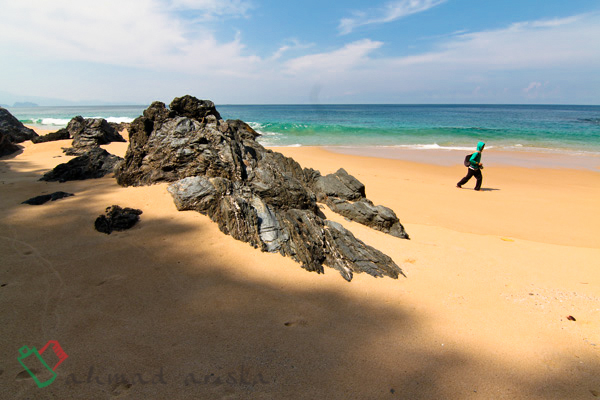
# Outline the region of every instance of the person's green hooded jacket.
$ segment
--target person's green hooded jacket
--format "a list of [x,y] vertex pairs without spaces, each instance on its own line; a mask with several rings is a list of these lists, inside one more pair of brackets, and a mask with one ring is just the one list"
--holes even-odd
[[481,158],[481,152],[486,144],[483,142],[478,142],[477,147],[477,152],[473,153],[470,159],[470,167],[476,170],[480,169],[479,165]]

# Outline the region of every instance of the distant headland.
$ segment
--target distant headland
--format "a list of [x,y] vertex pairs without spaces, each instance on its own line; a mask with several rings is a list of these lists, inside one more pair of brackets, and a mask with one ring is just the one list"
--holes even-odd
[[[12,106],[14,108],[37,107],[39,107],[39,104],[31,102],[15,102]],[[12,107],[9,105],[3,104],[0,104],[0,107],[8,108]]]

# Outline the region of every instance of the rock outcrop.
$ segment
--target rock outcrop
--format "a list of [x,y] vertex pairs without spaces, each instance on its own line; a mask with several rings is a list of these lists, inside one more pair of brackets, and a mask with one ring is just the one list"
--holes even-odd
[[168,188],[173,197],[178,210],[194,210],[209,216],[213,221],[217,222],[221,231],[264,251],[277,252],[290,257],[301,264],[306,270],[324,273],[323,264],[336,269],[349,282],[355,273],[365,272],[375,277],[388,276],[397,278],[401,271],[391,258],[356,238],[340,224],[324,219],[312,210],[305,208],[282,208],[267,202],[249,188],[222,177],[208,178],[204,176],[196,176],[182,179],[171,184]]
[[124,130],[128,130],[130,123],[126,122],[119,122],[121,123],[113,122],[108,122],[110,126],[112,126],[115,130],[115,131],[119,133]]
[[73,159],[65,163],[57,165],[54,169],[44,174],[40,180],[45,181],[55,181],[62,182],[76,180],[81,180],[99,178],[113,172],[118,164],[122,159],[119,157],[111,154],[102,148],[96,147],[88,151],[84,154]]
[[129,128],[130,144],[124,160],[117,173],[117,182],[124,186],[133,186],[146,185],[163,181],[171,182],[185,177],[198,175],[221,176],[236,180],[246,178],[246,167],[241,165],[241,155],[244,150],[243,139],[254,139],[258,134],[241,121],[233,121],[231,128],[227,122],[222,121],[213,103],[205,101],[202,109],[198,104],[191,106],[189,100],[175,99],[168,110],[163,102],[155,102],[143,112],[143,115],[132,122]]
[[11,154],[19,150],[19,147],[12,142],[8,136],[4,134],[0,131],[0,157]]
[[70,120],[66,128],[57,132],[57,135],[65,136],[64,130],[68,133],[69,137],[73,138],[72,147],[64,151],[69,155],[80,155],[95,147],[113,142],[125,142],[125,139],[118,133],[116,129],[103,118],[91,118],[87,119],[80,116],[76,116]]
[[132,228],[139,220],[139,216],[143,213],[140,209],[122,208],[116,204],[107,208],[104,215],[100,215],[95,221],[94,225],[96,230],[103,233],[110,234],[114,231],[121,231]]
[[318,201],[324,202],[329,206],[331,210],[349,219],[400,238],[409,238],[394,211],[384,206],[375,206],[370,200],[366,198],[364,185],[354,177],[350,175],[343,169],[340,169],[335,173],[324,176],[314,172],[311,187],[315,193]]
[[116,170],[117,182],[124,186],[146,185],[158,182],[174,182],[168,188],[179,210],[195,210],[207,215],[217,223],[223,232],[263,250],[289,256],[301,264],[307,270],[322,273],[324,265],[336,268],[346,280],[351,280],[354,273],[365,272],[371,275],[397,278],[402,272],[391,258],[357,239],[341,225],[325,219],[317,203],[317,196],[327,203],[336,200],[353,201],[351,208],[360,201],[361,207],[352,213],[345,212],[350,219],[357,213],[366,222],[403,238],[393,223],[401,227],[392,210],[374,206],[366,199],[364,185],[343,171],[334,176],[322,177],[318,171],[302,168],[295,160],[266,149],[255,140],[258,135],[250,126],[239,120],[222,120],[212,102],[185,96],[174,100],[168,109],[162,102],[154,102],[129,128],[130,143],[124,160]]
[[11,142],[15,143],[19,143],[33,138],[38,136],[36,132],[31,129],[26,127],[5,108],[0,107],[0,133],[8,137]]
[[53,141],[71,139],[71,137],[67,129],[65,127],[54,132],[49,133],[45,135],[34,137],[32,140],[33,143],[40,143]]

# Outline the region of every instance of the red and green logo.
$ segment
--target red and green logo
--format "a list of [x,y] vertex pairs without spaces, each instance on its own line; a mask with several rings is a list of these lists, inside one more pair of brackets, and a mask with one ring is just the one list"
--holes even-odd
[[[17,358],[20,363],[35,381],[40,389],[49,385],[55,380],[57,375],[55,370],[68,356],[63,350],[59,343],[54,340],[50,340],[39,352],[35,347],[31,348],[24,346],[19,349],[20,356]],[[42,356],[51,344],[53,353],[49,352]],[[49,365],[54,365],[51,369]]]

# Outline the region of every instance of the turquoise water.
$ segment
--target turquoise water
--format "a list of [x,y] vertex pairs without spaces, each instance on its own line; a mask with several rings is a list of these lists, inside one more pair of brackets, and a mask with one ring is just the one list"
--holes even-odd
[[[485,141],[490,148],[567,152],[600,153],[600,106],[522,105],[216,105],[224,119],[242,119],[262,134],[259,142],[268,146],[301,146],[316,145],[339,146],[393,146],[417,148],[448,148],[471,149],[477,141]],[[23,123],[47,129],[57,129],[66,125],[71,118],[77,115],[85,117],[102,117],[113,122],[129,122],[141,114],[147,106],[100,106],[96,107],[41,107],[8,109]]]

